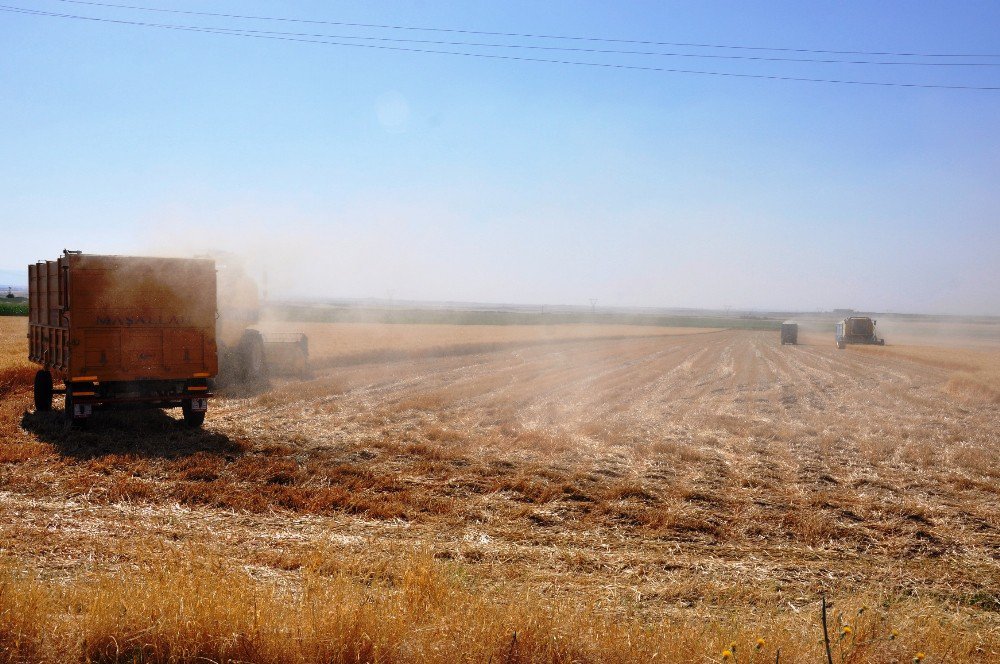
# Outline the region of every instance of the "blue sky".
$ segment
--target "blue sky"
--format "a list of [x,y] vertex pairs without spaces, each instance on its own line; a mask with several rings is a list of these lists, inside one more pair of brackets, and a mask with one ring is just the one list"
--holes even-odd
[[[277,295],[579,304],[761,308],[812,310],[831,307],[936,313],[1000,314],[1000,91],[919,89],[732,78],[398,52],[176,31],[0,12],[0,226],[3,232],[0,278],[69,247],[96,253],[198,254],[208,249],[235,249],[268,274]],[[586,3],[582,2],[408,3],[136,0],[142,6],[350,22],[645,40],[834,50],[1000,54],[1000,4],[989,2],[925,3]],[[738,73],[1000,87],[1000,67],[918,67],[772,62],[534,51],[514,55]],[[175,24],[401,38],[498,42],[499,37],[252,21],[145,12],[43,0],[4,0],[1,4],[86,16]],[[505,43],[841,59],[852,56],[506,39]],[[854,56],[866,60],[916,60],[894,56]],[[493,53],[478,47],[426,46]],[[998,57],[970,60],[1000,64]]]

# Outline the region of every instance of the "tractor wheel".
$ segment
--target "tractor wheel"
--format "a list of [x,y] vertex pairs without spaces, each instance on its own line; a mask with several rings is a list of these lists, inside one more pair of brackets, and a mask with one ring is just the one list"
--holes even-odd
[[53,383],[51,373],[46,370],[40,370],[36,372],[34,379],[33,393],[36,412],[46,412],[51,411],[52,407],[53,393]]
[[241,338],[237,353],[239,357],[239,371],[240,377],[244,382],[253,383],[265,380],[267,376],[267,370],[265,359],[264,343],[261,334],[255,330],[246,330]]
[[192,403],[190,399],[184,399],[182,402],[182,411],[185,424],[193,428],[201,427],[204,422],[206,413],[203,411],[194,411],[192,408]]

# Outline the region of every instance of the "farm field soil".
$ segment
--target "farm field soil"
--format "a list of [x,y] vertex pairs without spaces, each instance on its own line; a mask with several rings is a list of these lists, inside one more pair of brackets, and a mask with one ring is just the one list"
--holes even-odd
[[612,339],[645,336],[683,335],[714,331],[709,328],[680,328],[619,325],[487,325],[321,323],[268,321],[260,327],[265,332],[301,332],[307,334],[314,363],[324,367],[369,361],[409,358],[432,355],[468,354],[477,351],[509,349],[519,346],[561,342],[576,339]]
[[818,598],[830,598],[831,649],[840,662],[957,662],[996,661],[1000,656],[1000,509],[998,351],[894,346],[837,350],[828,341],[781,347],[774,332],[590,328],[567,330],[433,326],[308,325],[316,376],[307,381],[278,381],[264,393],[216,399],[203,431],[183,429],[173,414],[98,414],[86,432],[65,431],[59,413],[35,414],[30,407],[31,368],[22,359],[25,319],[0,320],[0,654],[21,660],[276,661],[492,662],[722,661],[724,650],[741,662],[784,662],[825,661]]

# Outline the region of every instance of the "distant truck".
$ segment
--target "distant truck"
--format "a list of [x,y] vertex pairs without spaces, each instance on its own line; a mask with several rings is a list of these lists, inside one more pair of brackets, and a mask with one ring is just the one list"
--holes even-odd
[[849,344],[884,345],[885,340],[877,335],[876,328],[877,322],[869,317],[853,316],[844,319],[836,324],[835,336],[837,347],[842,350]]
[[798,324],[793,322],[785,322],[781,324],[780,333],[780,339],[782,345],[788,344],[797,345]]
[[[73,424],[82,424],[96,409],[138,407],[182,408],[184,422],[197,428],[203,423],[211,394],[209,380],[218,373],[216,338],[216,265],[212,259],[159,258],[92,255],[68,251],[55,261],[44,261],[28,267],[29,295],[29,360],[41,366],[34,378],[34,402],[37,411],[50,411],[54,394],[65,394],[65,417]],[[62,382],[64,387],[55,390],[54,379]]]

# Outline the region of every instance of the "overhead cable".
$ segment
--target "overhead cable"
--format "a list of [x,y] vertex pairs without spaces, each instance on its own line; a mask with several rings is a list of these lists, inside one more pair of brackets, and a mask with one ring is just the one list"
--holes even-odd
[[689,42],[675,42],[580,36],[488,31],[454,28],[407,26],[402,25],[363,23],[312,19],[220,13],[100,2],[89,0],[56,0],[60,2],[82,5],[140,11],[247,20],[272,21],[379,29],[439,32],[502,37],[584,41],[662,46],[808,53],[838,55],[864,55],[939,58],[1000,58],[1000,54],[968,53],[941,53],[849,50],[756,46]]
[[317,39],[302,37],[285,36],[241,29],[155,23],[50,12],[0,4],[0,11],[35,16],[70,19],[160,29],[195,32],[249,38],[264,39],[345,47],[373,49],[400,52],[432,54],[576,66],[724,77],[868,86],[989,91],[1000,90],[1000,86],[913,83],[790,76],[771,74],[762,74],[698,70],[616,63],[551,59],[476,52],[443,50]]

